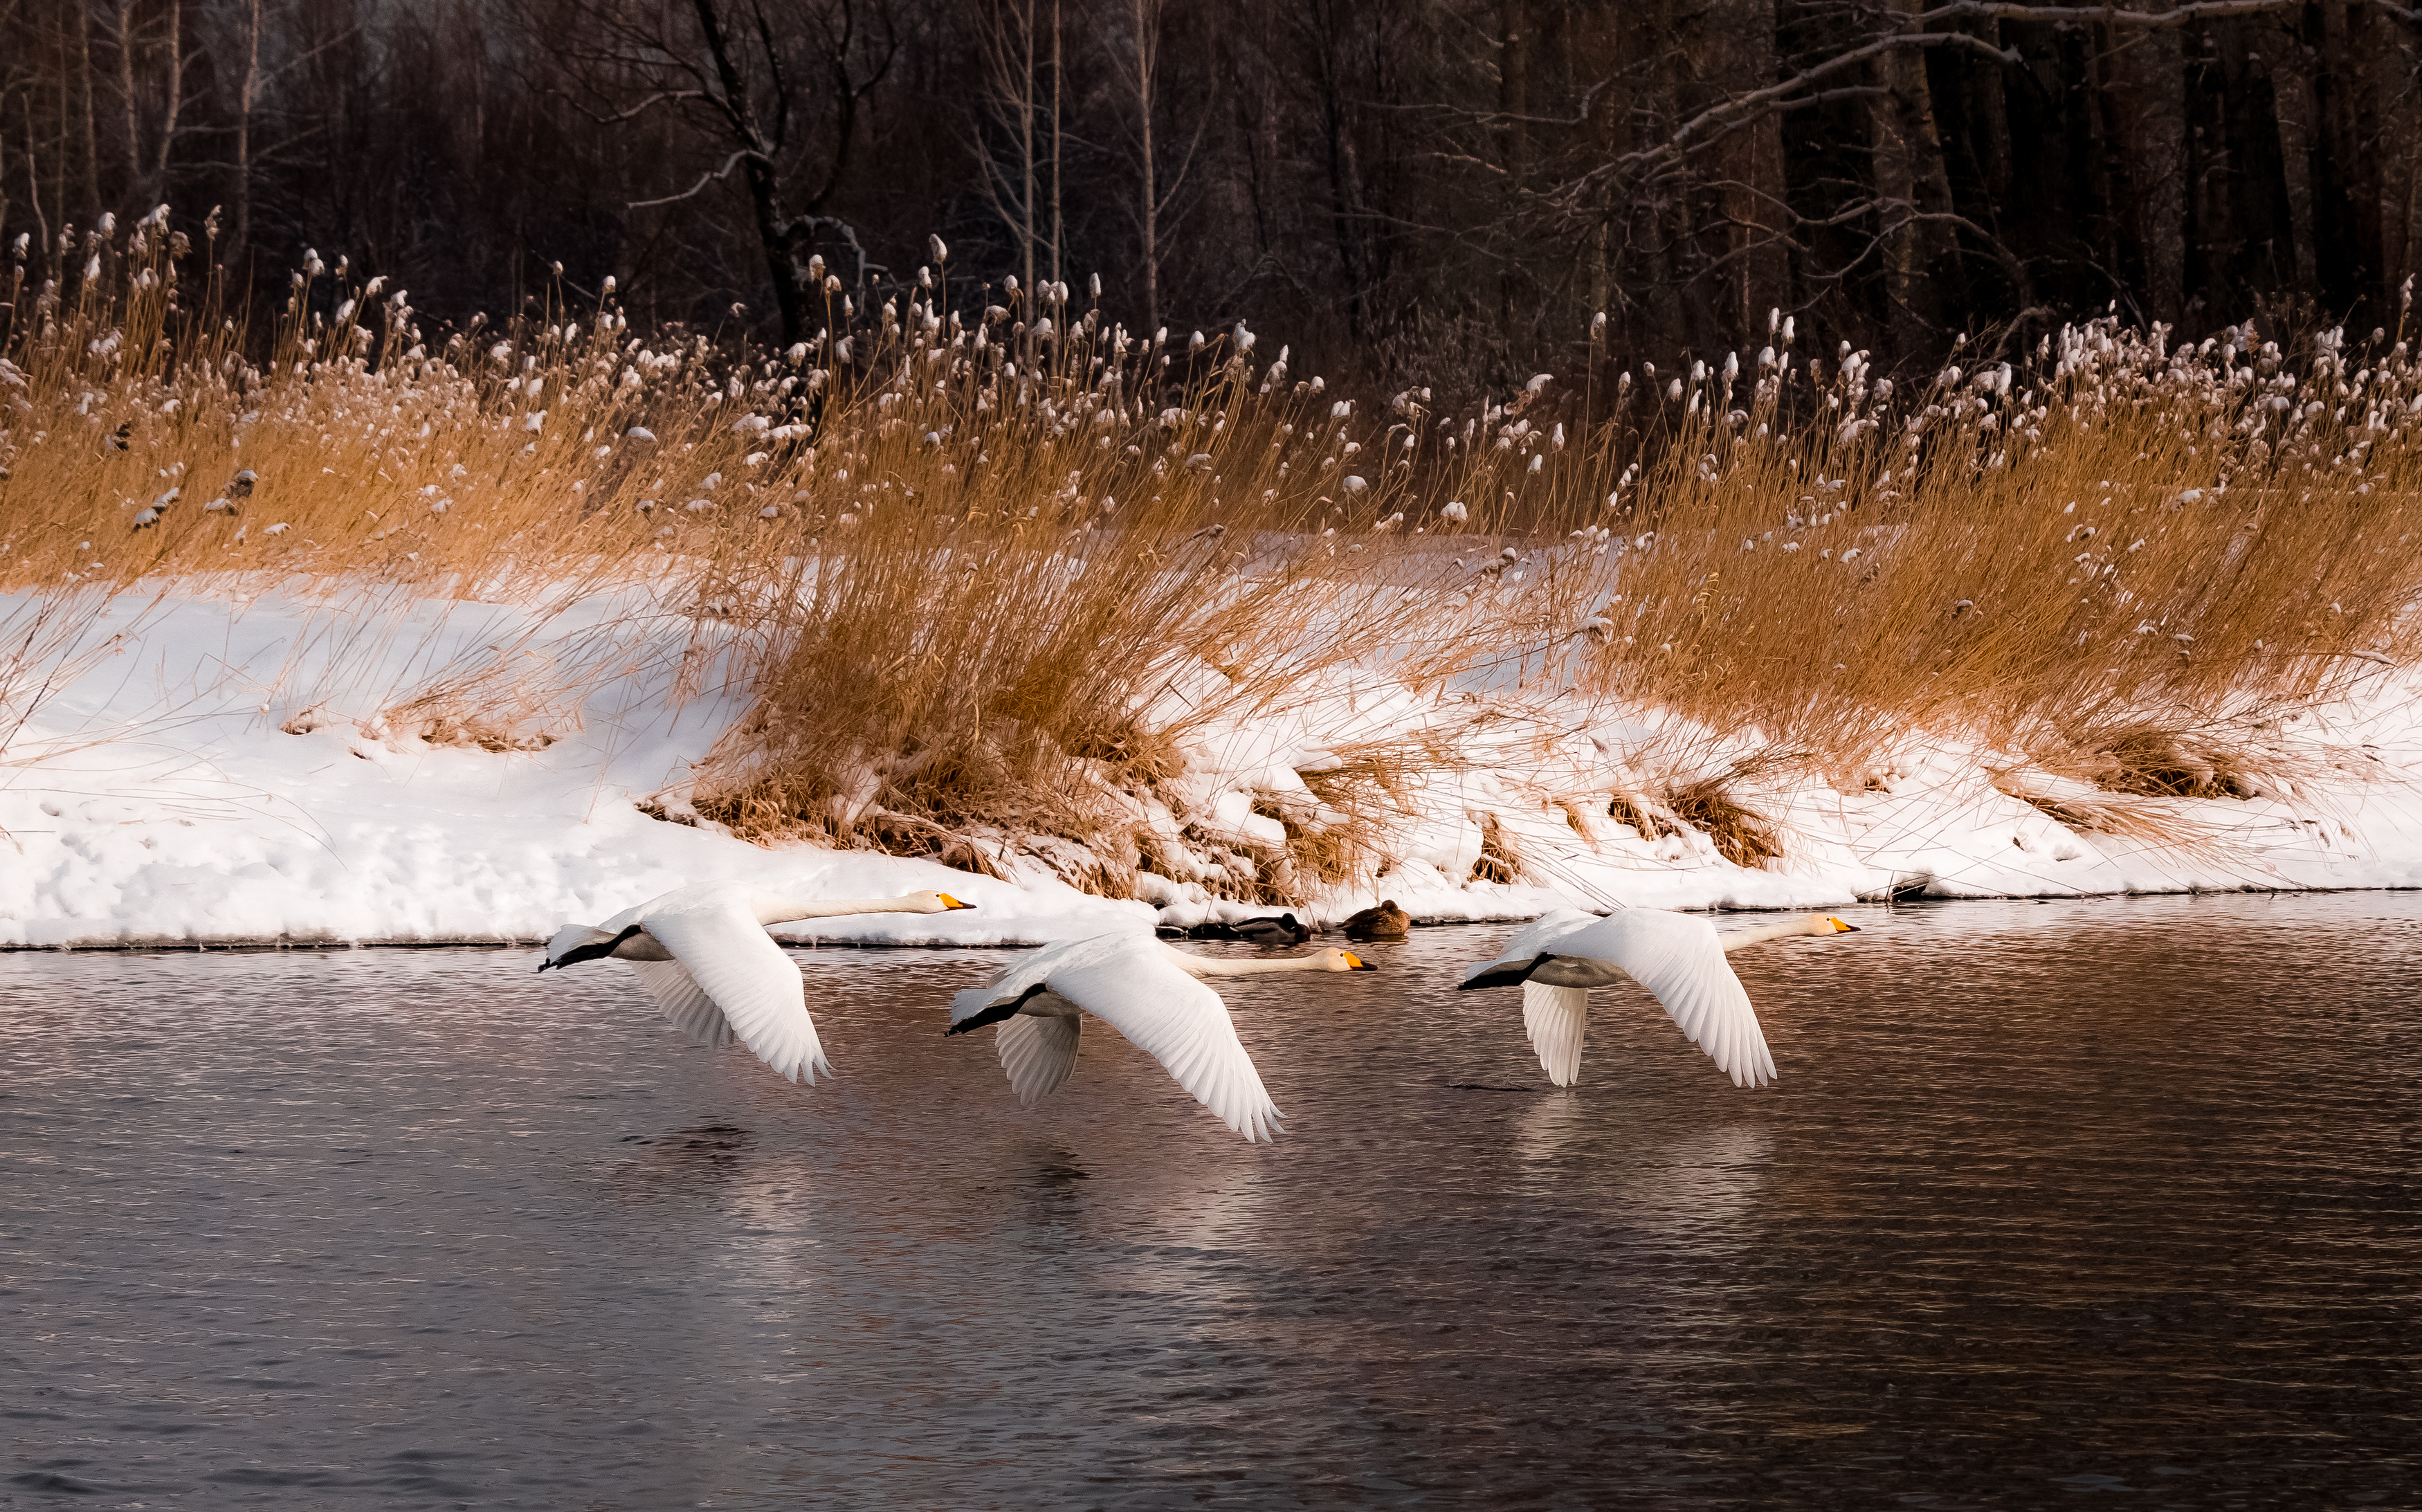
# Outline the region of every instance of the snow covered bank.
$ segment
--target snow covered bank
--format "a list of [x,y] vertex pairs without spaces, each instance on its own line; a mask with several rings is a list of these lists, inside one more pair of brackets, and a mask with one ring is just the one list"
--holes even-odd
[[[885,896],[942,885],[979,906],[971,914],[846,920],[851,940],[964,944],[1033,940],[1117,918],[1149,918],[1144,905],[1087,897],[1038,873],[1015,885],[871,853],[761,849],[707,829],[650,817],[634,805],[677,782],[736,713],[737,700],[712,690],[683,701],[668,697],[689,626],[659,620],[637,594],[582,604],[538,630],[532,611],[489,605],[417,603],[345,611],[277,592],[246,602],[117,600],[80,642],[98,654],[71,659],[71,681],[43,703],[0,758],[0,946],[494,942],[540,939],[567,919],[591,920],[686,881],[719,875],[815,896]],[[494,729],[447,715],[445,693],[464,687],[464,705],[501,713]],[[440,740],[405,729],[392,711],[419,698],[421,709]]]
[[[1099,898],[1061,879],[1085,874],[1069,842],[992,846],[997,878],[870,852],[757,847],[683,818],[688,771],[742,712],[682,620],[633,591],[548,613],[522,606],[390,599],[335,608],[296,592],[110,601],[66,644],[0,685],[14,730],[0,756],[0,946],[527,942],[688,881],[720,875],[820,896],[886,895],[941,885],[979,906],[967,915],[825,921],[819,937],[889,943],[1030,943],[1123,921],[1185,923],[1269,910],[1237,900],[1275,881],[1326,922],[1386,895],[1426,921],[1524,918],[1558,904],[1762,908],[1825,906],[1899,890],[1940,896],[2055,895],[2194,889],[2422,887],[2422,690],[2412,671],[2383,668],[2349,702],[2305,711],[2261,732],[2272,764],[2227,797],[2117,794],[2030,766],[2023,756],[1912,733],[1904,755],[1839,787],[1711,733],[1679,743],[1656,712],[1586,705],[1569,691],[1521,689],[1518,675],[1416,692],[1347,670],[1311,680],[1283,702],[1218,714],[1219,673],[1195,668],[1144,715],[1175,730],[1184,770],[1122,798],[1168,874],[1140,878],[1145,902]],[[1642,753],[1686,750],[1781,852],[1746,867],[1653,795],[1674,788],[1644,780]],[[1347,862],[1313,866],[1324,838],[1347,837]]]

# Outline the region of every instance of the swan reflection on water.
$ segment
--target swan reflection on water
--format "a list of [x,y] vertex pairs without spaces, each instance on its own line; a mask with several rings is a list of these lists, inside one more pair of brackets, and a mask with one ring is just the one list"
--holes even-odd
[[2395,1504],[2411,1480],[2411,1123],[2393,1091],[2422,1077],[2411,1002],[2422,960],[2422,893],[1868,909],[1855,951],[1805,942],[1732,955],[1784,1079],[1737,1089],[1633,986],[1598,987],[1583,1079],[1552,1090],[1513,993],[1457,992],[1455,974],[1519,929],[1423,929],[1367,946],[1380,972],[1223,982],[1236,1031],[1289,1123],[1276,1145],[1231,1136],[1124,1036],[1091,1033],[1065,1086],[1020,1108],[989,1047],[943,1037],[941,1002],[1014,967],[1016,952],[797,951],[841,1077],[808,1091],[740,1053],[684,1052],[621,970],[530,976],[528,955],[478,951],[0,956],[0,1179],[7,1179],[18,1475],[73,1481],[94,1504],[226,1498],[311,1507],[516,1499],[578,1505],[1350,1504],[1548,1505],[2052,1504],[2082,1484],[2163,1488],[2180,1504]]
[[[1743,1123],[1648,1133],[1637,1127],[1614,1130],[1603,1108],[1592,1107],[1589,1094],[1562,1091],[1540,1094],[1514,1123],[1514,1150],[1523,1191],[1545,1197],[1586,1182],[1607,1207],[1645,1228],[1668,1231],[1675,1239],[1738,1237],[1738,1229],[1758,1218],[1773,1153],[1773,1136],[1760,1125]],[[1614,1095],[1600,1088],[1599,1098]]]

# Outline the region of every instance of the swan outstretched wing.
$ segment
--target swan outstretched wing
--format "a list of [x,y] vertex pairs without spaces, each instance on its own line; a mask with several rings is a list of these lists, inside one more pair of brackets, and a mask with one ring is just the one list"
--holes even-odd
[[1269,1140],[1281,1131],[1279,1112],[1238,1038],[1224,1002],[1216,992],[1183,969],[1156,939],[1137,938],[1117,954],[1053,971],[1048,988],[1098,1016],[1159,1062],[1179,1084],[1231,1128],[1250,1141]]
[[1706,920],[1659,910],[1633,907],[1560,933],[1540,953],[1603,961],[1629,974],[1655,996],[1675,1024],[1738,1086],[1760,1086],[1777,1079],[1774,1063],[1747,993],[1729,966],[1718,934]]
[[1577,1081],[1586,1027],[1588,988],[1557,986],[1533,981],[1522,984],[1524,1021],[1528,1036],[1553,1085],[1568,1086]]
[[735,1035],[731,1022],[696,979],[679,961],[639,961],[630,962],[642,987],[653,999],[667,1018],[696,1044],[719,1047],[729,1044]]
[[1063,1084],[1076,1067],[1081,1019],[1074,1015],[1035,1016],[1019,1014],[1000,1022],[997,1029],[995,1047],[1021,1106],[1030,1106]]
[[[954,1023],[1043,989],[1099,1017],[1160,1063],[1180,1085],[1234,1130],[1251,1141],[1269,1140],[1281,1131],[1280,1115],[1236,1034],[1224,1003],[1216,993],[1184,969],[1178,956],[1149,936],[1123,933],[1053,946],[1030,956],[992,984],[957,995],[952,1007]],[[1015,1018],[1002,1024],[1004,1065],[1027,1031],[1010,1032]],[[1014,1085],[1020,1071],[1011,1066]]]
[[738,889],[684,890],[651,906],[639,921],[721,1013],[732,1032],[778,1075],[789,1080],[813,1082],[817,1071],[832,1074],[804,1000],[804,984],[796,967],[747,909],[745,894]]

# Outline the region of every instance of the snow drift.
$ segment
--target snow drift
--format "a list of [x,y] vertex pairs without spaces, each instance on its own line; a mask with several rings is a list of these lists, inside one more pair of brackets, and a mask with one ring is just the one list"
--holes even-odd
[[[687,808],[687,776],[747,704],[698,659],[695,627],[633,589],[546,614],[514,606],[387,597],[338,608],[301,592],[109,597],[42,659],[10,673],[19,723],[0,763],[0,941],[18,947],[388,944],[528,941],[688,881],[729,876],[819,896],[882,895],[943,885],[979,906],[966,915],[821,921],[814,938],[902,944],[1032,943],[1120,921],[1190,923],[1266,910],[1238,881],[1238,858],[1278,858],[1330,828],[1351,827],[1364,874],[1300,884],[1299,913],[1329,922],[1386,894],[1426,921],[1523,918],[1558,905],[1754,909],[1825,906],[1895,893],[1946,897],[2422,885],[2422,733],[2412,673],[2382,667],[2349,697],[2282,717],[2264,732],[2272,764],[2225,796],[2123,793],[2032,766],[2024,756],[1911,731],[1899,754],[1848,781],[1749,759],[1705,731],[1689,747],[1761,843],[1747,852],[1643,789],[1636,753],[1672,747],[1673,720],[1555,688],[1451,684],[1423,695],[1346,665],[1270,700],[1179,725],[1179,769],[1122,799],[1159,836],[1168,872],[1139,876],[1136,900],[1095,896],[1071,884],[1090,860],[1070,842],[977,836],[988,876],[875,852],[745,843]],[[1345,755],[1392,745],[1432,759],[1388,774],[1351,815],[1334,804]],[[1146,722],[1216,700],[1219,671],[1195,667]],[[33,600],[0,600],[22,628]]]

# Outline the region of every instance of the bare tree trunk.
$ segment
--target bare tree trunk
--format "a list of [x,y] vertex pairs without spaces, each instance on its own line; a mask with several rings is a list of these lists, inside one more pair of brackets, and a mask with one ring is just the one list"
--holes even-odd
[[[1781,214],[1785,190],[1780,116],[1769,113],[1737,134],[1724,154],[1722,201],[1732,269],[1732,313],[1738,323],[1737,339],[1755,344],[1766,308],[1789,302],[1787,259],[1781,244]],[[1774,0],[1731,0],[1724,18],[1730,38],[1718,39],[1725,49],[1722,83],[1728,93],[1742,94],[1771,85],[1776,74]],[[1932,137],[1930,102],[1925,112],[1927,137]],[[1941,150],[1935,146],[1932,155],[1939,165]]]
[[[1616,194],[1606,209],[1610,218],[1620,214],[1627,223],[1626,241],[1638,251],[1640,281],[1647,296],[1631,301],[1641,312],[1628,334],[1636,344],[1663,353],[1677,349],[1689,340],[1683,301],[1675,296],[1677,275],[1673,262],[1676,216],[1667,190],[1655,188],[1645,195]],[[1640,149],[1664,136],[1686,113],[1679,93],[1679,71],[1671,6],[1660,0],[1631,11],[1621,55],[1644,74],[1642,120],[1634,122],[1631,112],[1618,110],[1611,115],[1611,149],[1617,153]]]
[[1016,243],[1016,282],[1027,291],[1021,317],[1030,320],[1041,219],[1037,196],[1040,172],[1036,155],[1036,118],[1041,108],[1036,63],[1037,0],[998,0],[983,12],[980,34],[984,78],[983,108],[992,127],[1014,144],[1014,163],[1004,168],[992,144],[999,139],[981,134],[977,145],[987,199]]
[[1139,230],[1144,287],[1145,332],[1156,331],[1159,325],[1157,244],[1159,205],[1154,131],[1156,102],[1154,87],[1159,39],[1159,0],[1131,0],[1135,39],[1136,85],[1140,142],[1140,195],[1139,208]]
[[715,0],[694,0],[695,11],[722,88],[730,117],[743,144],[742,165],[751,201],[754,221],[774,286],[785,343],[803,340],[812,316],[810,301],[795,269],[791,228],[781,213],[775,164],[771,161],[772,144],[760,123],[746,76],[732,52]]
[[[1928,278],[1931,262],[1946,240],[1936,223],[1924,219],[1951,210],[1947,178],[1922,49],[1905,46],[1892,49],[1878,63],[1885,93],[1876,98],[1870,110],[1875,181],[1884,250],[1886,317],[1895,354],[1904,356],[1924,350],[1940,323],[1940,305]],[[1918,0],[1892,0],[1895,16],[1906,26],[1919,11]]]
[[[2005,81],[2000,68],[1979,70],[1975,82],[1975,117],[1982,128],[1983,145],[1981,155],[1987,202],[1993,207],[2009,203],[2013,183],[2013,151]],[[1999,49],[2005,44],[2000,22],[1988,20],[1978,27],[1978,36],[1990,46]]]
[[38,161],[36,157],[32,114],[29,108],[26,118],[26,176],[29,197],[29,207],[35,218],[37,234],[45,263],[55,266],[56,253],[41,201]]
[[2422,172],[2417,172],[2417,134],[2422,134],[2422,102],[2417,102],[2415,28],[2368,8],[2350,18],[2350,31],[2374,102],[2380,199],[2379,291],[2393,304],[2401,281],[2415,269],[2422,244],[2416,230],[2422,227]]
[[1024,16],[1024,61],[1020,98],[1023,225],[1022,231],[1024,297],[1030,304],[1034,299],[1037,181],[1034,135],[1035,25],[1031,0]]
[[2317,273],[2312,168],[2318,124],[2315,94],[2300,40],[2283,26],[2265,24],[2257,26],[2257,42],[2273,92],[2273,112],[2289,226],[2290,258],[2288,281],[2292,288],[2308,288]]
[[[1530,83],[1532,42],[1524,0],[1499,0],[1499,109],[1501,117],[1501,168],[1509,215],[1518,202],[1528,161],[1527,117],[1530,112]],[[1511,333],[1524,272],[1518,260],[1509,259],[1500,267],[1499,287],[1501,329]]]
[[235,129],[235,165],[236,179],[231,237],[227,249],[227,261],[241,268],[239,260],[249,247],[253,186],[252,123],[260,90],[261,0],[246,0],[245,66],[239,85]]
[[1050,277],[1055,284],[1062,279],[1062,255],[1063,229],[1062,197],[1062,0],[1053,0],[1051,148],[1052,161]]
[[183,0],[170,0],[167,32],[166,95],[163,108],[157,152],[147,176],[148,190],[141,210],[162,201],[165,194],[167,166],[183,105]]
[[118,0],[118,52],[125,133],[124,147],[129,181],[140,170],[142,156],[138,115],[138,102],[134,64],[134,0]]
[[75,37],[77,51],[84,202],[88,217],[96,212],[100,199],[96,115],[90,49],[91,19],[89,0],[74,0],[76,13]]
[[[2422,111],[2410,86],[2401,98],[2405,121],[2403,139],[2407,178],[2406,228],[2403,261],[2385,270],[2385,296],[2392,304],[2400,297],[2399,290],[2406,280],[2422,275]],[[2404,46],[2408,80],[2415,76],[2414,62],[2414,43],[2409,36]]]
[[2346,4],[2327,3],[2319,6],[2319,53],[2324,63],[2336,63],[2320,80],[2321,123],[2327,158],[2336,165],[2335,178],[2343,202],[2334,214],[2319,206],[2316,213],[2326,214],[2342,258],[2351,252],[2357,278],[2381,243],[2379,220],[2382,204],[2378,125],[2372,111],[2365,68],[2356,55],[2357,33]]
[[2161,27],[2112,38],[2118,48],[2115,69],[2123,160],[2129,183],[2134,235],[2143,261],[2148,314],[2155,321],[2175,324],[2184,310],[2188,214],[2184,57],[2178,27]]
[[1344,7],[1313,7],[1311,12],[1308,41],[1314,50],[1312,81],[1317,91],[1315,108],[1327,149],[1326,165],[1331,225],[1344,287],[1348,337],[1359,341],[1366,333],[1369,300],[1375,281],[1372,257],[1367,256],[1368,207],[1364,183],[1355,141],[1347,85],[1342,75],[1338,29],[1351,21],[1342,21]]

